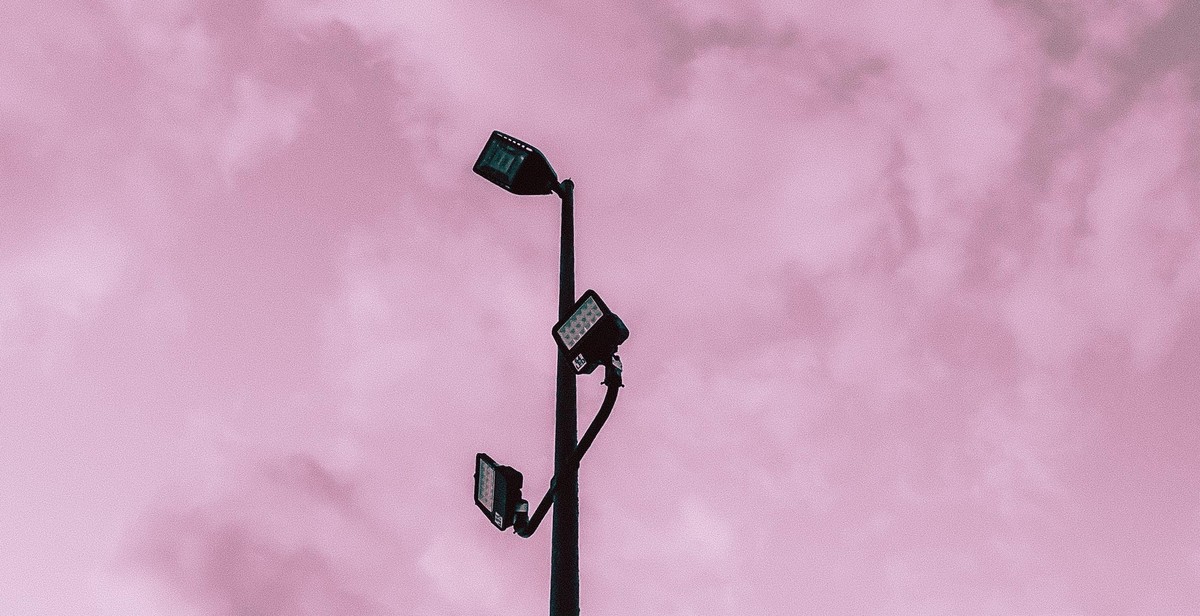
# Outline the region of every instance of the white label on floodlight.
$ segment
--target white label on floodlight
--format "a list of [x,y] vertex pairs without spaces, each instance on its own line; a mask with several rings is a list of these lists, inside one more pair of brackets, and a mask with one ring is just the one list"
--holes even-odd
[[602,312],[593,297],[589,296],[571,316],[556,332],[568,350],[572,349],[584,335],[602,317]]
[[476,499],[489,511],[493,510],[494,504],[495,478],[495,469],[487,464],[484,460],[480,459],[478,472],[479,476],[476,488]]

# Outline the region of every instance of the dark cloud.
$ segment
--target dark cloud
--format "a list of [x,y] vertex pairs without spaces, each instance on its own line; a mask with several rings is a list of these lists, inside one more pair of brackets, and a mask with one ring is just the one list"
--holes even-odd
[[379,602],[380,587],[398,583],[392,577],[406,570],[393,559],[402,544],[361,509],[350,481],[336,476],[309,455],[296,454],[252,468],[235,468],[236,480],[219,488],[224,493],[213,499],[185,507],[169,501],[148,513],[132,547],[133,565],[152,574],[209,614],[396,614],[405,610]]

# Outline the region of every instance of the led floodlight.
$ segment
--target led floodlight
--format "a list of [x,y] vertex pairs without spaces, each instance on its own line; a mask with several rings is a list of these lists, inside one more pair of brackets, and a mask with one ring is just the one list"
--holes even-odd
[[478,453],[475,472],[475,502],[498,529],[503,530],[513,525],[518,506],[522,503],[521,490],[523,479],[521,473],[510,467],[499,465],[484,453]]
[[558,184],[556,174],[543,154],[532,146],[498,131],[494,131],[481,153],[473,168],[476,173],[512,193],[522,195],[535,195],[550,194]]
[[571,359],[573,368],[578,375],[592,372],[596,366],[610,360],[619,345],[629,337],[629,331],[619,317],[610,311],[595,291],[588,289],[575,304],[569,317],[555,325],[553,331],[555,339],[563,353]]

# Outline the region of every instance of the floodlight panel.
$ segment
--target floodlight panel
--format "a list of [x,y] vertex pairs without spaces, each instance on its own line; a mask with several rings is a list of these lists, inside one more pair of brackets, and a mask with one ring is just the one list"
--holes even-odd
[[496,468],[488,463],[483,457],[477,457],[476,501],[485,509],[489,512],[494,512],[496,479]]
[[569,315],[553,327],[552,334],[562,353],[569,358],[576,374],[586,374],[591,372],[615,353],[616,347],[628,338],[629,333],[627,328],[617,315],[613,314],[594,290],[589,289],[576,302]]
[[485,145],[473,169],[479,175],[510,192],[521,195],[533,195],[550,194],[557,184],[556,174],[540,151],[527,143],[498,131],[494,131]]
[[575,311],[556,331],[568,351],[574,348],[587,332],[597,323],[604,313],[594,296],[589,295]]

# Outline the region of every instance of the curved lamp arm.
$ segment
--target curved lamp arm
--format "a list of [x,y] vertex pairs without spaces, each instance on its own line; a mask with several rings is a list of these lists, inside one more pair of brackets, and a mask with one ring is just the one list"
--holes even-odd
[[[603,383],[608,387],[605,397],[597,414],[581,438],[572,454],[572,463],[577,466],[611,413],[618,394],[619,388],[623,386],[620,360],[614,355],[611,360],[604,364],[606,371]],[[522,537],[528,538],[533,534],[549,510],[556,492],[556,480],[552,478],[547,492],[531,517],[526,518],[527,512],[518,511],[514,526],[514,532]]]

